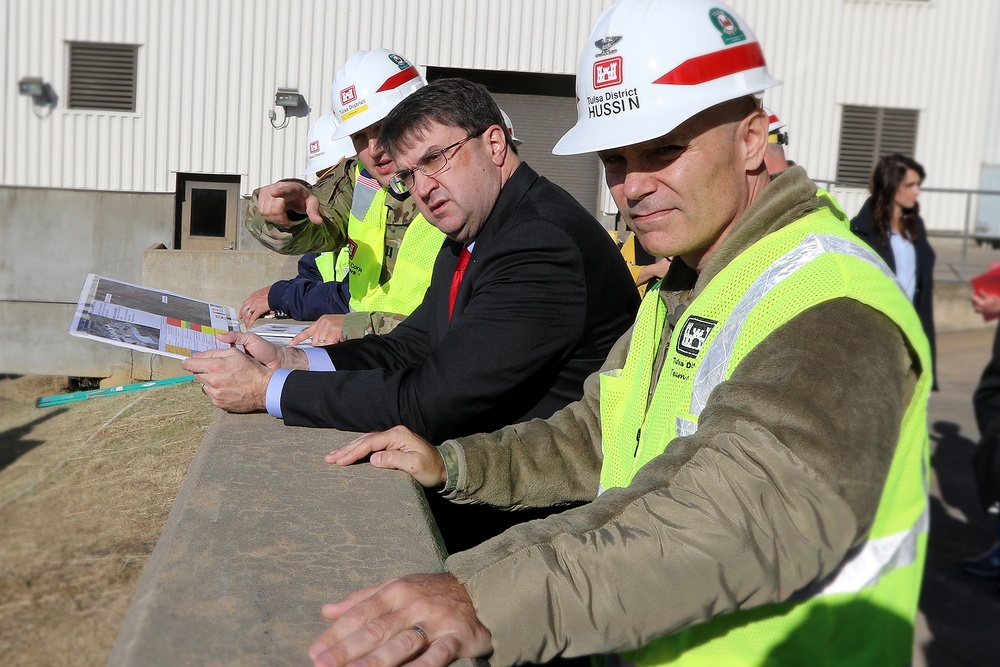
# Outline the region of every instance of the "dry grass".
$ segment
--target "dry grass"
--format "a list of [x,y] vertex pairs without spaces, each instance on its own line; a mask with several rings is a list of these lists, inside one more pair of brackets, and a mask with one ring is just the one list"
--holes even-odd
[[35,398],[65,391],[66,378],[30,376],[0,380],[0,662],[6,667],[48,664],[105,665],[142,571],[157,540],[181,482],[212,418],[213,409],[194,383],[94,399],[59,407],[36,409]]

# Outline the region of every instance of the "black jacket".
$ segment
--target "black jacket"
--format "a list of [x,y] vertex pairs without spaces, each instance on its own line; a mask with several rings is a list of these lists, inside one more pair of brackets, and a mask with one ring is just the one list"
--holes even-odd
[[280,399],[285,424],[336,428],[351,431],[384,430],[400,423],[433,442],[489,430],[537,417],[546,417],[582,396],[583,381],[602,364],[614,343],[632,324],[640,300],[624,261],[606,230],[566,192],[522,163],[504,186],[494,208],[479,233],[456,300],[453,319],[448,321],[448,294],[461,245],[448,239],[439,253],[424,301],[405,321],[387,335],[350,340],[325,348],[338,371],[330,373],[295,371],[287,377]]
[[[934,376],[934,388],[937,389],[935,334],[933,312],[933,271],[936,256],[928,240],[923,220],[918,217],[917,222],[920,237],[914,241],[916,260],[916,287],[913,302],[923,329],[930,343]],[[869,197],[857,215],[851,221],[851,231],[878,253],[895,274],[896,268],[894,256],[891,246],[887,247],[882,246],[878,235],[873,228],[873,198]]]

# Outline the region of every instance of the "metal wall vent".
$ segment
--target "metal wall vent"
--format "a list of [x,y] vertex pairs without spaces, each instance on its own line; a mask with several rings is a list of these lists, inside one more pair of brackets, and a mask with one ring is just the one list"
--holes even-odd
[[138,46],[125,44],[73,42],[69,43],[69,65],[68,108],[134,112],[136,108],[136,87]]
[[888,154],[898,153],[912,157],[915,153],[918,119],[918,110],[896,109],[845,105],[843,109],[836,181],[841,184],[867,185],[874,167],[880,158]]

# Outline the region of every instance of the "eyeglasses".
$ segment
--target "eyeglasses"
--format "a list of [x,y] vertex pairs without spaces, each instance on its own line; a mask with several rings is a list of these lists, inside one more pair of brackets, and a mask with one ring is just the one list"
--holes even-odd
[[399,195],[405,194],[411,190],[414,184],[415,171],[419,171],[426,176],[431,177],[443,171],[448,165],[448,158],[446,153],[454,149],[456,153],[459,148],[467,142],[482,135],[485,130],[469,136],[442,149],[426,154],[413,169],[400,171],[390,178],[388,185],[393,192]]

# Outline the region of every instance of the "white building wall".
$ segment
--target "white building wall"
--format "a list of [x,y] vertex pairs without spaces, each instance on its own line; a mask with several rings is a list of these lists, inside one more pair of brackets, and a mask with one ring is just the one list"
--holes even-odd
[[[994,128],[1000,107],[997,91],[998,53],[996,35],[1000,27],[1000,4],[994,0],[733,0],[730,4],[747,19],[761,41],[771,70],[785,85],[768,92],[764,102],[788,121],[791,140],[787,155],[804,166],[815,179],[835,179],[842,105],[859,105],[916,109],[920,111],[915,157],[928,171],[925,187],[978,189],[982,162],[988,153],[1000,154],[1000,142]],[[965,219],[965,196],[928,192],[921,199],[924,218],[930,227],[940,230],[961,230]],[[850,214],[857,211],[867,195],[865,189],[836,189],[835,193]]]
[[[2,18],[7,44],[2,99],[5,118],[0,176],[1,185],[156,192],[173,192],[175,172],[240,174],[245,194],[254,186],[302,171],[303,146],[310,121],[330,108],[330,86],[337,66],[353,51],[385,46],[399,51],[420,65],[573,74],[582,43],[594,18],[612,0],[280,0],[5,0]],[[67,41],[118,42],[140,44],[137,113],[67,110]],[[313,110],[309,118],[291,118],[285,130],[273,130],[266,115],[278,86],[298,88]],[[40,76],[52,84],[61,101],[44,120],[35,116],[30,99],[16,93],[16,82],[24,76]]]
[[[0,22],[6,40],[1,99],[4,118],[0,156],[0,185],[172,193],[175,172],[241,174],[243,191],[301,171],[304,138],[310,121],[329,108],[330,85],[336,68],[353,50],[391,46],[424,67],[431,66],[571,74],[594,19],[610,0],[149,0],[6,0]],[[730,0],[760,37],[772,72],[786,84],[768,93],[764,101],[789,122],[791,158],[804,165],[817,180],[835,178],[841,109],[846,104],[914,108],[920,111],[916,158],[927,167],[929,188],[979,188],[982,164],[1000,162],[1000,136],[994,119],[1000,116],[1000,76],[996,35],[1000,26],[1000,4],[994,0]],[[67,110],[66,42],[74,40],[140,43],[137,112],[133,114]],[[278,86],[297,87],[313,109],[309,118],[291,118],[285,130],[273,130],[266,116]],[[16,94],[18,78],[42,75],[62,98],[47,119],[35,117],[29,98]],[[949,210],[934,214],[939,202],[929,194],[924,198],[925,218],[933,228],[960,229],[962,222]],[[861,205],[863,189],[836,191],[850,213]]]

